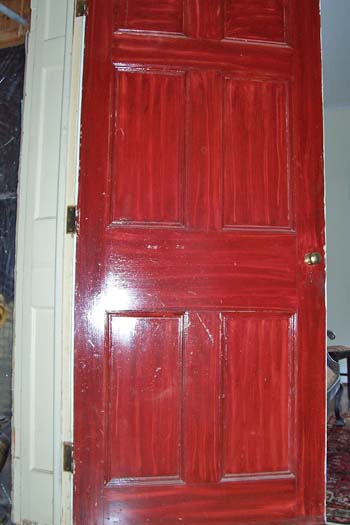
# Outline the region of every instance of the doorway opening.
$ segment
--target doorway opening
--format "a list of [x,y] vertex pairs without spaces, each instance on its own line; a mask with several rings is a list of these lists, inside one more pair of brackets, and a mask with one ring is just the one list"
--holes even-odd
[[[327,519],[329,523],[350,523],[350,406],[348,370],[350,374],[350,245],[349,241],[350,219],[350,67],[349,59],[350,41],[348,22],[350,15],[350,3],[346,0],[321,0],[321,7],[323,63],[325,155],[326,212],[327,256],[327,328],[335,333],[335,339],[327,341],[328,350],[335,363],[333,368],[338,377],[339,386],[337,395],[331,397],[327,404]],[[339,402],[340,416],[335,417],[335,404]]]

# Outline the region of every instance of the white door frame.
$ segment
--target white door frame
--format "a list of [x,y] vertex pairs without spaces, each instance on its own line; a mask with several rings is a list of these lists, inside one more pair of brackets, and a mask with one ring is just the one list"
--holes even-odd
[[18,203],[15,309],[13,450],[13,520],[18,525],[70,525],[72,521],[72,474],[63,473],[62,454],[62,442],[72,440],[73,407],[73,299],[75,256],[75,238],[65,233],[66,205],[75,203],[77,191],[82,65],[85,22],[83,18],[74,19],[75,0],[32,0],[32,13],[31,30],[28,39]]

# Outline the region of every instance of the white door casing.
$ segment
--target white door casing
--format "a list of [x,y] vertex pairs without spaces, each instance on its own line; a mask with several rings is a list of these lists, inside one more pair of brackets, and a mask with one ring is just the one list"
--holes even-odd
[[72,523],[72,475],[62,471],[62,442],[72,440],[72,364],[73,360],[72,322],[75,240],[65,233],[66,205],[75,203],[77,180],[82,62],[84,27],[84,19],[74,19],[74,0],[32,0],[32,18],[27,50],[21,159],[20,166],[17,235],[14,369],[13,511],[13,519],[16,524],[55,525]]

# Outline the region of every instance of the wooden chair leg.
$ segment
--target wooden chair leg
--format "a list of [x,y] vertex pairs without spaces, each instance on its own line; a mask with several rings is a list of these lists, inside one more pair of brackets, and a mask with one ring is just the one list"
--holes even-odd
[[336,425],[337,427],[341,427],[345,425],[344,419],[341,417],[340,413],[340,409],[341,399],[343,391],[343,386],[340,382],[339,388],[336,394],[335,399],[335,407]]
[[350,405],[350,357],[347,357],[347,387],[348,399]]

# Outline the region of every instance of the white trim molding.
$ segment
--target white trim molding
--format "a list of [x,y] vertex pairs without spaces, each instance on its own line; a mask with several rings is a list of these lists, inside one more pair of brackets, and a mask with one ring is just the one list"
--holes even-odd
[[26,67],[22,142],[19,181],[19,198],[17,230],[14,371],[13,508],[13,519],[16,524],[55,525],[70,525],[72,521],[72,475],[62,471],[62,442],[72,440],[72,384],[73,356],[72,333],[75,244],[74,237],[65,234],[66,205],[75,203],[77,182],[84,19],[74,19],[74,0],[32,0],[32,22],[29,36]]

